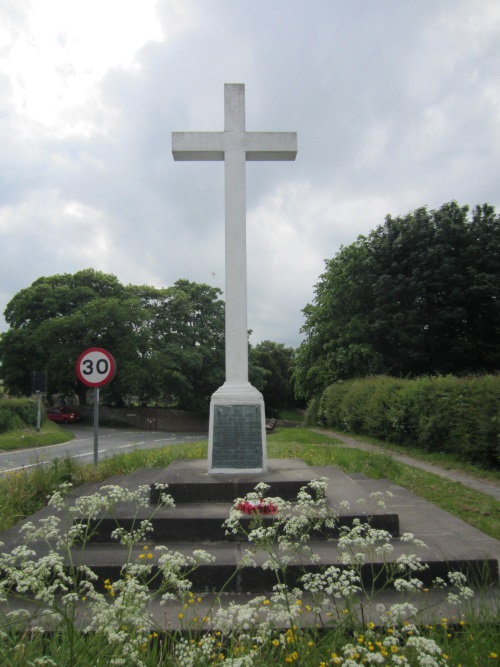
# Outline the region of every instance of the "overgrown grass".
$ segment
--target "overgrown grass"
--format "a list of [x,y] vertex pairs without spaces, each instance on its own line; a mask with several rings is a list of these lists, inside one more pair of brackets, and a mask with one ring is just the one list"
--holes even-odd
[[34,466],[28,470],[19,470],[8,474],[0,478],[0,531],[7,529],[45,506],[48,496],[56,490],[64,482],[70,482],[76,487],[85,482],[98,482],[119,474],[129,474],[140,468],[154,467],[166,467],[174,460],[180,458],[207,458],[207,442],[196,443],[184,445],[173,445],[163,449],[137,450],[102,460],[97,468],[92,465],[82,463],[74,459],[56,459],[49,465]]
[[58,425],[48,420],[46,420],[41,426],[40,432],[37,432],[35,427],[28,427],[11,430],[5,433],[0,433],[0,451],[8,451],[64,443],[74,439],[74,435],[68,431],[63,429]]

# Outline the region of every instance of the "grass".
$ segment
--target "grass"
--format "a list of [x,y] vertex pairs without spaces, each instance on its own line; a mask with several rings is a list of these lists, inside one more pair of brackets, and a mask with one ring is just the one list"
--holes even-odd
[[279,419],[288,421],[301,422],[305,422],[305,415],[303,411],[289,409],[282,411],[279,416]]
[[47,419],[41,426],[40,432],[37,432],[35,427],[13,430],[6,433],[0,433],[0,451],[8,451],[63,443],[71,440],[75,437],[71,433],[63,429],[58,425]]
[[500,480],[500,469],[485,468],[463,460],[452,454],[443,452],[430,452],[414,447],[408,447],[381,440],[371,436],[342,431],[341,434],[349,437],[359,442],[363,442],[377,446],[385,450],[392,451],[450,470],[454,470],[466,473],[480,479],[487,479],[496,481]]
[[0,531],[7,529],[45,506],[48,496],[52,493],[64,482],[71,482],[75,487],[87,482],[98,482],[119,474],[130,474],[141,467],[167,467],[174,459],[185,458],[207,458],[207,443],[198,442],[185,445],[173,445],[163,449],[137,450],[102,460],[97,468],[69,458],[54,460],[50,465],[36,466],[26,470],[20,470],[7,474],[0,478]]

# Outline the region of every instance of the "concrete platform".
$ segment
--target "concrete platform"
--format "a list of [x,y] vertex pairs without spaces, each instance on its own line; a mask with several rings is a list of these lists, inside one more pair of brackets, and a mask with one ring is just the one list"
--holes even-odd
[[[427,587],[436,576],[444,578],[450,570],[459,570],[467,575],[472,586],[483,589],[483,595],[498,602],[498,572],[500,556],[500,543],[460,520],[387,480],[372,480],[362,475],[348,475],[333,467],[310,467],[298,460],[271,460],[268,474],[243,478],[207,475],[205,461],[176,461],[165,470],[144,469],[127,476],[119,475],[101,484],[86,484],[74,491],[74,498],[92,494],[104,485],[115,484],[131,489],[147,484],[155,498],[157,483],[169,483],[168,491],[179,505],[174,509],[161,509],[155,516],[153,533],[146,543],[154,564],[156,546],[165,545],[182,554],[191,555],[195,549],[205,549],[215,556],[215,563],[201,566],[190,576],[195,594],[203,596],[206,605],[224,605],[246,600],[253,595],[269,595],[276,580],[272,571],[260,568],[266,557],[264,553],[256,553],[257,568],[252,566],[238,567],[248,545],[244,540],[228,539],[222,526],[234,499],[243,496],[262,480],[271,485],[270,495],[296,496],[297,490],[313,479],[324,477],[328,479],[327,497],[329,506],[338,514],[340,523],[351,525],[354,518],[371,519],[374,526],[390,531],[393,550],[388,564],[404,553],[415,553],[429,567],[419,576]],[[73,565],[84,564],[92,568],[102,584],[107,579],[117,581],[125,561],[135,561],[141,554],[142,546],[134,547],[131,553],[111,539],[111,532],[118,524],[130,529],[144,518],[150,518],[154,507],[138,508],[131,504],[124,503],[114,508],[113,517],[103,518],[97,537],[82,551],[76,547],[71,554]],[[319,555],[321,567],[340,566],[337,535],[333,532],[314,535],[311,544],[313,551]],[[369,589],[384,589],[387,565],[380,558],[373,563],[367,563],[362,570],[363,585]],[[161,607],[152,601],[150,607],[156,620],[169,627],[178,627],[179,606]],[[318,565],[303,557],[291,562],[287,572],[288,583],[292,587],[304,571],[318,572]],[[18,526],[0,534],[1,552],[7,552],[23,542]],[[397,536],[410,531],[428,547],[408,547]],[[30,518],[36,524],[54,512],[49,508],[45,508]],[[377,506],[378,496],[391,492],[384,509]],[[382,590],[381,597],[403,599],[396,591]],[[48,552],[49,546],[42,542],[35,544],[38,556]],[[62,518],[64,528],[69,527],[68,519]],[[273,517],[265,517],[265,521],[273,522]],[[445,606],[442,594],[439,604]]]

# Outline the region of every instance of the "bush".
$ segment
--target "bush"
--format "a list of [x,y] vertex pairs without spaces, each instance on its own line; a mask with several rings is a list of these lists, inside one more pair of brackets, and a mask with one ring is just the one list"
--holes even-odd
[[36,426],[37,412],[37,404],[30,399],[10,399],[0,398],[0,433],[4,433],[8,431],[20,428],[31,427]]
[[332,427],[380,438],[406,446],[417,447],[425,450],[451,453],[463,459],[485,466],[498,466],[500,462],[499,424],[500,402],[500,375],[488,375],[460,378],[451,375],[434,377],[425,376],[412,380],[406,380],[387,377],[373,377],[337,383],[328,387],[316,403],[316,410],[325,426]]

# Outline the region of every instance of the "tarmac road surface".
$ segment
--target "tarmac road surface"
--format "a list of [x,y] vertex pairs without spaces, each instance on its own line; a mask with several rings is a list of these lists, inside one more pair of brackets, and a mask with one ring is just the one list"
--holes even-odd
[[[69,432],[75,434],[75,439],[62,444],[10,451],[0,451],[0,475],[25,469],[50,462],[56,459],[73,458],[80,459],[86,463],[92,463],[94,454],[94,426],[76,424],[62,427]],[[208,435],[203,433],[186,432],[178,433],[159,431],[139,431],[128,429],[110,428],[100,427],[98,434],[98,460],[121,453],[141,448],[147,449],[163,447],[167,445],[188,443],[207,439]]]

